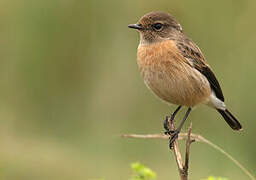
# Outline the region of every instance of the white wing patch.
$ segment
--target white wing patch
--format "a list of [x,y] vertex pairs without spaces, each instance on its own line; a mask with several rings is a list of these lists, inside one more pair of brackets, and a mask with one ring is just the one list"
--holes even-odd
[[214,92],[212,90],[211,96],[210,94],[209,101],[208,100],[207,105],[211,106],[211,107],[223,110],[227,109],[226,108],[226,106],[224,102],[217,98]]

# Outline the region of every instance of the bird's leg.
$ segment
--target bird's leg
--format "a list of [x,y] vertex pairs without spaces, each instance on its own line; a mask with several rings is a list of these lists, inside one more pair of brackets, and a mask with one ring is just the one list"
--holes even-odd
[[[169,116],[166,116],[166,119],[164,121],[164,129],[167,131],[163,132],[167,135],[168,133],[170,135],[172,132],[169,127],[169,121],[168,123]],[[181,106],[178,106],[176,110],[172,113],[170,120],[173,121],[176,115],[181,108],[183,106],[179,105]]]
[[171,133],[172,137],[170,138],[169,145],[170,149],[172,149],[174,141],[178,138],[178,134],[180,133],[182,127],[191,111],[191,107],[189,107],[182,121],[176,130],[175,130]]

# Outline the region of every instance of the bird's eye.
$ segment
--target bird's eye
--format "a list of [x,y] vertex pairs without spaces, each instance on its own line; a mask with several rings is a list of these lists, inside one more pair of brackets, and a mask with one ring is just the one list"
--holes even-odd
[[153,23],[153,28],[158,31],[162,29],[163,25],[164,24],[158,23],[154,24]]

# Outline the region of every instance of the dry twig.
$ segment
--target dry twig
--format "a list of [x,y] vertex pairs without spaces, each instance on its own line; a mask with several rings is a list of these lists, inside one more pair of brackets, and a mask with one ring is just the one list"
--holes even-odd
[[[176,139],[173,143],[173,147],[174,157],[176,161],[178,168],[179,173],[181,180],[187,180],[188,178],[188,169],[189,151],[191,142],[190,139],[191,132],[192,128],[192,124],[191,124],[188,132],[188,136],[186,146],[186,155],[185,160],[186,158],[185,166],[182,159],[182,157],[181,152],[179,148],[178,139]],[[175,129],[174,121],[170,118],[168,119],[170,130],[172,131],[176,130]],[[171,136],[170,137],[171,139]]]
[[193,141],[194,143],[194,140],[191,140],[191,138],[192,124],[191,122],[189,129],[188,129],[186,145],[186,149],[185,160],[184,171],[187,175],[188,176],[189,159],[190,150],[190,146]]
[[[221,148],[213,143],[202,136],[200,135],[191,133],[190,136],[190,140],[193,141],[198,142],[202,142],[207,144],[217,150],[223,154],[227,157],[243,171],[251,180],[256,180],[256,178],[241,164],[229,154]],[[149,134],[145,135],[135,134],[125,134],[127,135],[123,135],[120,137],[127,138],[133,138],[150,139],[165,139],[165,140],[169,139],[169,136],[164,134]],[[178,141],[179,140],[187,140],[188,138],[188,133],[179,133]]]

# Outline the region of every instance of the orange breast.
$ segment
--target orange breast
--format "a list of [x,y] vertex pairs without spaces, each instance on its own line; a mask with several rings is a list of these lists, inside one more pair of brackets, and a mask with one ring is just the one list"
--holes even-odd
[[163,100],[169,103],[180,105],[191,106],[191,107],[201,103],[207,102],[209,97],[211,93],[211,89],[208,80],[198,71],[189,64],[186,58],[184,58],[177,48],[173,40],[169,40],[163,42],[151,44],[152,45],[140,45],[138,48],[137,60],[141,74],[146,84],[153,92],[156,95]]

